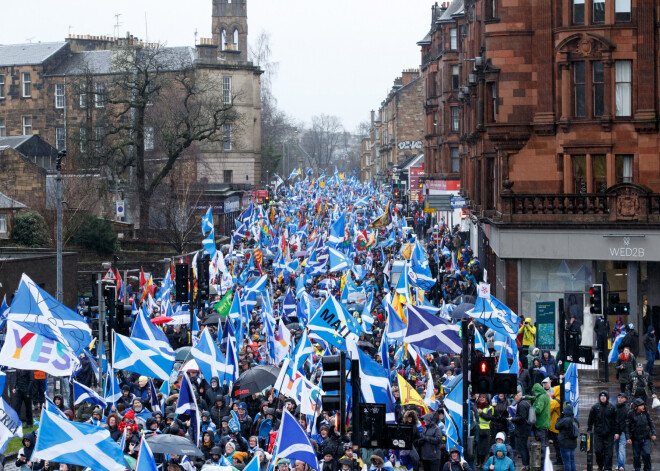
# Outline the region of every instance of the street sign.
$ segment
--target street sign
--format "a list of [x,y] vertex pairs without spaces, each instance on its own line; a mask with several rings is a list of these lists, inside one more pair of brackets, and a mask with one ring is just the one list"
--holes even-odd
[[123,200],[116,202],[116,215],[118,218],[123,217],[124,217],[125,213],[125,205]]
[[428,208],[434,208],[439,211],[448,211],[452,210],[451,199],[451,195],[428,195],[427,198]]
[[102,279],[102,281],[116,281],[116,277],[114,272],[112,268],[108,268]]
[[466,202],[464,198],[459,196],[451,196],[451,205],[452,209],[458,209],[463,208],[466,206]]

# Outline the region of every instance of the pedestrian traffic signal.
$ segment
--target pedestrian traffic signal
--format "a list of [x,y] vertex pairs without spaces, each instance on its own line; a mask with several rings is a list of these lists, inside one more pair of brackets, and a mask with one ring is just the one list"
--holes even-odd
[[324,411],[339,411],[342,425],[345,416],[346,392],[346,353],[341,351],[339,355],[327,356],[323,356],[321,361],[322,363],[323,375],[321,381],[321,388],[325,393],[321,399],[322,407]]
[[493,387],[492,394],[515,394],[517,391],[517,383],[518,377],[516,374],[502,373],[496,373],[493,383]]
[[601,315],[603,314],[603,303],[602,296],[603,284],[595,284],[591,286],[589,291],[590,295],[590,305],[591,303],[590,311],[592,314]]
[[175,298],[176,302],[185,303],[189,302],[188,274],[188,264],[180,263],[175,265]]
[[198,299],[201,306],[203,306],[205,301],[209,300],[209,269],[210,257],[208,254],[204,254],[204,256],[198,258]]
[[472,369],[472,376],[471,381],[473,393],[491,393],[493,389],[493,385],[495,374],[495,357],[482,357],[476,359],[475,363]]

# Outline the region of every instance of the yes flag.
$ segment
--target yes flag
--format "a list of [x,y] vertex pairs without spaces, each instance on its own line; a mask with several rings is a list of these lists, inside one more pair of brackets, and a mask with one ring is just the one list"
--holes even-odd
[[458,326],[452,324],[431,314],[424,309],[410,305],[408,305],[408,327],[403,342],[433,351],[448,353],[460,353],[462,345],[458,330]]
[[307,464],[313,469],[319,469],[319,466],[315,450],[311,443],[309,438],[299,423],[288,411],[284,410],[280,427],[275,446],[277,450],[276,458],[287,458],[291,460],[300,460]]
[[66,346],[78,355],[92,342],[91,329],[83,317],[59,302],[30,279],[27,275],[23,274],[17,292],[13,299],[11,306],[6,314],[8,321],[14,321],[23,328],[29,331],[56,341]]
[[47,410],[43,410],[36,444],[32,456],[32,461],[45,460],[91,468],[95,471],[124,471],[126,467],[122,450],[116,442],[112,439],[108,430],[92,424],[71,422]]
[[508,336],[515,340],[519,332],[519,317],[506,306],[494,297],[488,298],[478,297],[476,301],[473,309],[467,312],[470,317],[495,331]]
[[165,380],[169,380],[174,362],[174,357],[170,358],[163,356],[161,350],[153,347],[148,342],[123,336],[114,332],[114,348],[112,354],[113,359],[112,364],[115,369],[122,369],[150,377],[155,377]]

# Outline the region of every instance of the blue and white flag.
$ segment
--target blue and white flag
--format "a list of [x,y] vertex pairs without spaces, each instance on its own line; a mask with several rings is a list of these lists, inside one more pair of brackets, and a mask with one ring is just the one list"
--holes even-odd
[[127,466],[124,460],[123,451],[116,442],[112,439],[108,430],[92,424],[71,422],[47,410],[43,410],[37,441],[32,456],[32,461],[45,460],[91,468],[95,471],[124,471]]
[[[616,362],[619,355],[619,353],[618,348],[626,334],[624,333],[626,332],[620,332],[614,340],[612,347],[609,353],[608,362],[609,363],[614,363]],[[660,352],[660,348],[659,346],[659,350]]]
[[163,356],[174,361],[175,354],[164,332],[159,328],[150,322],[149,317],[143,308],[138,313],[133,324],[131,339],[135,339],[148,342],[151,347],[159,350]]
[[338,218],[338,219],[331,224],[327,243],[329,247],[336,248],[344,242],[345,238],[345,220],[346,214],[342,213]]
[[346,341],[357,342],[360,327],[355,318],[347,312],[345,308],[331,295],[319,308],[316,313],[310,320],[307,326],[312,335],[342,350],[346,351]]
[[398,343],[402,343],[405,336],[408,327],[406,324],[399,316],[391,305],[390,303],[385,303],[386,310],[388,315],[387,322],[387,337],[392,341]]
[[307,359],[313,352],[312,345],[309,338],[307,329],[304,329],[303,334],[298,342],[295,347],[293,354],[293,361],[292,365],[294,370],[301,370],[304,364]]
[[429,265],[428,258],[423,248],[419,242],[416,242],[411,257],[411,267],[409,271],[410,282],[414,286],[421,288],[426,291],[430,291],[436,283],[436,280],[432,276]]
[[296,316],[296,301],[294,295],[289,287],[286,292],[282,306],[282,316],[287,319],[291,316]]
[[122,392],[120,387],[116,376],[113,369],[110,369],[106,378],[105,391],[104,395],[106,402],[115,404],[121,398]]
[[159,403],[156,389],[152,379],[149,377],[149,400],[152,408],[152,412],[154,413],[158,412],[162,414],[162,411]]
[[458,326],[452,324],[431,314],[422,308],[407,304],[408,318],[408,327],[403,342],[433,351],[448,353],[461,353],[462,345]]
[[205,252],[209,254],[212,259],[215,257],[217,251],[215,242],[214,231],[214,226],[211,207],[209,208],[203,217],[202,216],[201,227],[202,234],[204,237],[202,243]]
[[102,373],[105,374],[107,371],[107,359],[104,346],[102,342],[98,342],[97,347],[97,354],[98,362],[102,369]]
[[454,423],[453,419],[449,417],[445,417],[445,432],[447,440],[447,444],[446,445],[449,450],[451,447],[456,446],[459,450],[462,456],[463,452],[463,447],[459,443],[459,434],[458,430],[462,430],[462,423]]
[[476,321],[481,323],[487,327],[510,337],[515,340],[519,332],[520,318],[514,313],[509,308],[491,295],[490,299],[479,297],[477,299],[474,308],[466,313]]
[[499,352],[499,356],[497,368],[497,373],[509,373],[510,369],[510,366],[508,362],[506,353],[505,352],[503,348]]
[[10,439],[14,437],[18,437],[23,436],[22,423],[15,410],[0,396],[0,453],[3,453],[7,447]]
[[199,446],[200,434],[200,422],[201,422],[199,409],[195,397],[193,389],[187,374],[184,374],[180,389],[179,396],[175,413],[178,415],[181,414],[188,414],[190,418],[190,424],[191,436],[193,443],[197,446]]
[[458,430],[458,436],[462,444],[462,427],[463,405],[463,379],[461,379],[453,388],[449,394],[445,397],[444,404],[445,408],[449,413],[448,415],[456,426]]
[[246,467],[242,470],[245,471],[260,471],[260,456],[263,456],[259,453],[255,453],[253,457]]
[[12,321],[31,332],[57,341],[69,348],[78,356],[92,341],[91,329],[83,317],[59,302],[30,279],[27,275],[23,274],[18,289],[6,314],[7,320]]
[[67,420],[68,420],[68,418],[60,408],[49,398],[47,394],[45,394],[45,410],[49,410],[48,411],[58,415],[63,418]]
[[307,464],[313,469],[319,469],[319,466],[315,450],[311,443],[309,438],[297,420],[286,410],[283,410],[282,419],[275,446],[277,447],[277,453],[274,459],[279,458],[287,458],[291,460],[300,460]]
[[360,368],[359,370],[362,393],[367,403],[378,403],[386,405],[386,423],[393,423],[396,421],[395,414],[395,400],[391,389],[391,385],[389,377],[389,371],[386,371],[383,366],[379,364],[359,348],[353,343],[349,346],[353,359],[359,359]]
[[158,467],[155,461],[154,456],[145,438],[143,438],[140,443],[138,458],[135,467],[135,471],[158,471]]
[[4,372],[0,371],[0,397],[4,392],[4,390],[6,382],[6,375]]
[[352,264],[348,257],[342,252],[332,247],[328,247],[329,257],[329,272],[331,273],[344,270],[350,268]]
[[578,417],[579,409],[579,386],[577,364],[575,363],[570,363],[565,375],[565,396],[564,400],[568,402],[569,400],[573,408],[575,417]]
[[174,362],[174,357],[170,358],[163,356],[161,349],[154,348],[150,342],[124,336],[114,332],[114,348],[112,354],[113,359],[112,363],[114,368],[121,369],[137,373],[149,377],[159,378],[165,380],[169,380]]
[[486,345],[486,343],[483,337],[479,332],[478,329],[474,329],[475,335],[475,349],[480,351],[483,353],[485,357],[489,357],[490,355],[489,351]]
[[96,392],[84,385],[73,380],[74,405],[78,405],[82,402],[86,402],[98,405],[104,408],[107,406],[106,401],[99,396]]
[[387,332],[383,332],[379,349],[379,355],[380,353],[383,368],[389,373],[391,369],[390,364],[389,353],[388,336]]
[[195,346],[191,348],[190,354],[195,359],[204,379],[210,383],[212,377],[218,377],[220,385],[224,384],[224,380],[228,383],[233,382],[237,379],[236,372],[236,365],[228,361],[210,335],[208,329],[204,329],[199,341]]
[[9,308],[6,302],[6,294],[3,299],[2,304],[0,304],[0,330],[4,327],[4,323],[5,325],[7,319],[7,315]]
[[292,179],[298,176],[299,176],[299,172],[297,168],[294,168],[293,170],[287,179],[288,180]]

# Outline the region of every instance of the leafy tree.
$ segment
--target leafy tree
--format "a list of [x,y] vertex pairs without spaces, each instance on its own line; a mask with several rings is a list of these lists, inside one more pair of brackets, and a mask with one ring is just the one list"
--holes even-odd
[[30,247],[42,247],[51,245],[51,239],[44,219],[37,211],[31,211],[15,216],[12,223],[11,237],[14,242],[20,245]]
[[107,255],[116,251],[117,247],[117,237],[112,228],[110,221],[97,218],[91,215],[82,216],[82,221],[78,226],[76,230],[72,235],[71,240],[74,244],[93,250],[102,255]]

